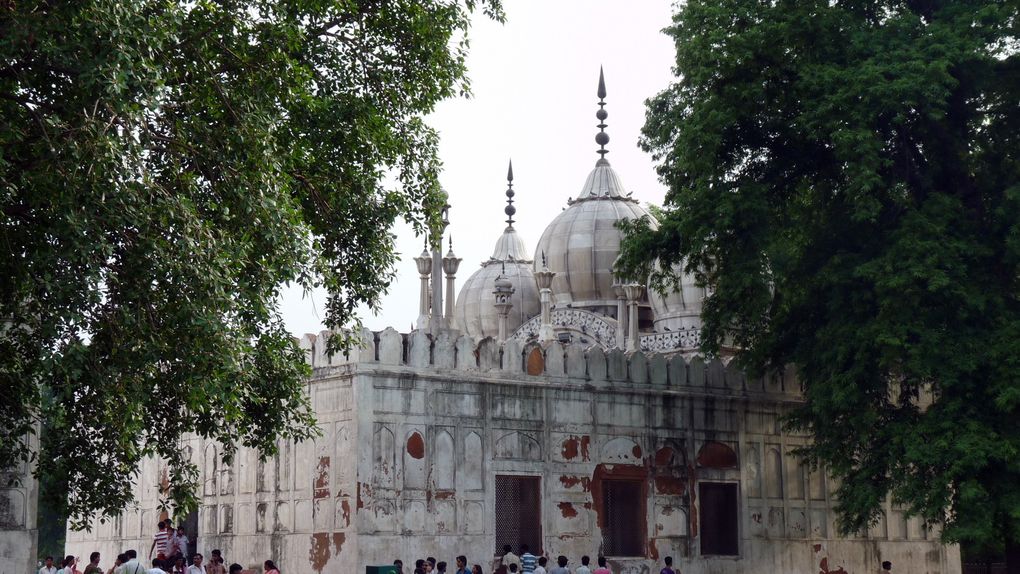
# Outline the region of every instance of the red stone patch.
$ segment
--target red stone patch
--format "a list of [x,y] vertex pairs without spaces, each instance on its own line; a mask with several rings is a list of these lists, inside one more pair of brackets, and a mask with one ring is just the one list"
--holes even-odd
[[721,469],[728,469],[737,468],[737,457],[732,448],[725,444],[714,441],[709,441],[702,446],[697,455],[697,462],[699,466],[708,468]]
[[563,517],[566,518],[573,518],[577,516],[578,512],[570,502],[561,502],[557,505],[560,510]]
[[408,453],[412,458],[420,460],[424,458],[425,450],[424,440],[421,434],[417,432],[415,432],[408,438],[406,448]]

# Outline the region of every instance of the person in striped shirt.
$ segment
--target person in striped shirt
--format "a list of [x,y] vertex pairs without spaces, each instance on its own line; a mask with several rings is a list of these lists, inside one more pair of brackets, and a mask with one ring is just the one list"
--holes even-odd
[[531,574],[535,571],[537,564],[537,557],[530,553],[528,544],[521,544],[521,569],[524,574]]

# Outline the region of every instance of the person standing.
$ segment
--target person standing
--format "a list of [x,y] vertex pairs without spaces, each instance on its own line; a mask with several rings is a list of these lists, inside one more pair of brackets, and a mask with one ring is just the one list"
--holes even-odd
[[224,565],[224,561],[222,557],[220,549],[214,549],[211,553],[209,564],[206,566],[207,574],[226,574],[226,569]]
[[192,564],[188,568],[186,572],[188,574],[207,574],[206,570],[202,563],[204,558],[202,554],[196,553],[192,560]]
[[545,556],[541,556],[543,557],[538,557],[537,561],[537,565],[533,571],[533,574],[547,574],[545,566],[548,560]]
[[892,565],[890,561],[883,561],[881,565],[882,569],[882,574],[886,574],[891,573],[892,569]]
[[456,557],[456,561],[457,569],[454,574],[470,574],[472,571],[468,569],[467,564],[467,560],[465,556],[461,555]]
[[102,570],[98,566],[100,559],[100,552],[92,552],[90,555],[90,560],[89,564],[85,567],[84,574],[102,574]]
[[504,551],[504,554],[502,558],[502,565],[507,567],[509,569],[510,564],[516,564],[519,572],[521,566],[521,562],[520,557],[513,553],[511,545],[507,544],[503,547]]
[[150,548],[149,557],[151,558],[154,556],[159,559],[165,559],[169,550],[169,534],[167,531],[165,520],[158,523],[158,531],[153,537],[153,541]]
[[666,556],[664,560],[665,566],[660,572],[660,574],[676,574],[674,570],[672,569],[673,559],[671,556]]
[[537,557],[531,553],[528,544],[520,544],[521,554],[520,560],[521,566],[521,571],[525,574],[532,574],[537,566]]
[[56,574],[57,569],[54,565],[54,560],[52,556],[47,556],[45,559],[45,563],[43,567],[41,567],[37,574]]
[[108,570],[107,570],[106,574],[121,574],[123,564],[127,563],[127,554],[122,553],[117,556],[114,562],[112,567]]
[[553,567],[549,572],[549,574],[571,574],[570,570],[567,567],[568,560],[566,556],[560,555],[557,559],[557,566]]
[[123,565],[121,570],[121,574],[144,574],[146,571],[137,558],[137,553],[133,548],[125,552],[127,560]]
[[592,574],[589,566],[590,562],[590,556],[584,555],[581,559],[581,565],[576,570],[576,574]]
[[179,555],[186,558],[189,554],[189,539],[183,526],[178,526],[176,533],[174,536],[175,554],[173,555]]
[[280,574],[280,572],[272,560],[266,560],[264,563],[264,570],[265,574]]
[[606,558],[603,556],[599,556],[597,559],[598,567],[593,572],[593,574],[612,574],[610,569],[606,565]]

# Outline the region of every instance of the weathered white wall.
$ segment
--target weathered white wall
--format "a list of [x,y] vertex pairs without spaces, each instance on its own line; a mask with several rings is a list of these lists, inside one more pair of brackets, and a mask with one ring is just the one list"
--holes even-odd
[[[38,483],[32,474],[33,466],[27,463],[21,463],[15,467],[0,471],[0,574],[17,574],[32,573],[36,572],[38,534],[36,518],[37,513]],[[38,447],[37,436],[26,437],[33,449]]]
[[[308,387],[324,436],[300,445],[282,445],[279,456],[261,465],[252,452],[241,452],[232,469],[219,468],[216,445],[193,443],[204,478],[198,550],[222,549],[226,558],[252,567],[271,557],[287,572],[360,572],[367,565],[434,556],[451,564],[458,553],[488,568],[494,552],[494,475],[506,473],[542,476],[544,550],[553,558],[564,553],[575,567],[583,553],[595,557],[601,542],[599,477],[623,473],[646,483],[646,556],[611,559],[614,572],[642,573],[658,571],[663,556],[672,555],[684,574],[762,572],[807,573],[878,572],[882,560],[891,560],[899,571],[955,574],[960,571],[958,549],[937,544],[915,519],[907,521],[898,509],[887,508],[887,518],[863,537],[836,539],[831,499],[833,487],[820,473],[808,473],[791,453],[805,438],[782,433],[778,417],[800,399],[793,374],[752,380],[718,362],[562,346],[556,342],[544,348],[511,341],[501,348],[488,339],[476,347],[464,337],[405,335],[390,330],[370,335],[364,347],[347,357],[326,357],[324,335],[301,340],[316,371]],[[700,556],[698,480],[737,482],[740,494],[740,556],[715,558]],[[137,523],[145,523],[145,551],[157,519],[150,510],[138,510],[112,529],[68,542],[72,552],[84,554],[99,547],[123,548],[138,536]],[[726,444],[737,456],[735,468],[714,468],[704,445]],[[151,509],[158,468],[143,469],[140,508]]]

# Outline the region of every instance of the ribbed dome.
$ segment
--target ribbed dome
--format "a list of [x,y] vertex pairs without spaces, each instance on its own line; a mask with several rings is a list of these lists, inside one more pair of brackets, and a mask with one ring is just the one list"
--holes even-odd
[[489,336],[498,337],[498,316],[493,293],[496,286],[496,279],[502,275],[510,282],[515,290],[511,298],[512,305],[507,323],[508,333],[512,333],[523,323],[540,312],[539,295],[525,245],[513,227],[509,225],[497,241],[492,256],[466,280],[457,296],[454,313],[455,327],[477,340]]
[[692,328],[701,328],[702,324],[701,315],[704,300],[707,295],[707,289],[697,286],[693,275],[684,272],[681,265],[677,265],[672,268],[674,272],[680,279],[679,290],[664,296],[654,289],[648,289],[648,298],[654,314],[654,328],[655,332],[676,331]]
[[[600,160],[588,176],[580,195],[548,225],[539,241],[535,254],[535,269],[541,268],[543,252],[550,270],[556,273],[552,283],[553,305],[559,308],[568,304],[574,307],[603,307],[615,305],[613,264],[619,253],[622,233],[614,226],[619,220],[652,216],[634,200],[624,195],[624,189],[620,178],[605,160]],[[657,227],[653,217],[652,226]]]

